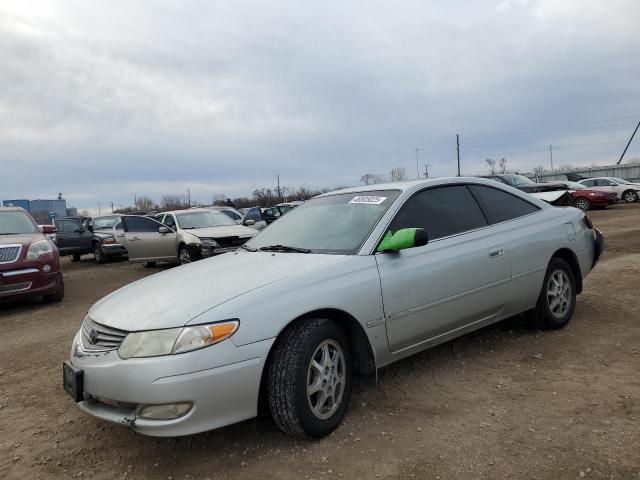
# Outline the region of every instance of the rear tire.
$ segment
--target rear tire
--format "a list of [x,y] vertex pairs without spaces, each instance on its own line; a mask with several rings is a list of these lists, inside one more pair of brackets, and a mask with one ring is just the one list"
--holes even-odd
[[530,322],[537,328],[548,330],[555,330],[565,327],[572,317],[576,302],[576,281],[572,269],[566,261],[554,256],[549,263],[544,279],[543,285],[535,308],[526,313]]
[[623,193],[622,198],[626,201],[624,202],[632,203],[637,201],[638,199],[638,194],[634,191],[632,190],[628,190]]
[[79,262],[81,258],[81,254],[72,254],[71,257],[71,262],[75,262],[73,263]]
[[583,211],[587,211],[591,209],[591,204],[589,200],[587,198],[583,197],[578,197],[574,202],[574,206],[579,209]]
[[279,428],[284,432],[293,436],[305,438],[320,438],[329,434],[339,425],[347,410],[352,387],[352,361],[350,344],[344,331],[333,320],[322,318],[314,318],[295,324],[284,332],[276,341],[268,368],[267,385],[267,398],[272,417]]
[[150,261],[146,262],[142,262],[142,266],[145,268],[153,268],[156,266],[156,262]]
[[53,294],[44,295],[43,298],[46,303],[50,303],[59,302],[63,299],[64,295],[64,282],[61,274],[58,285],[56,289]]

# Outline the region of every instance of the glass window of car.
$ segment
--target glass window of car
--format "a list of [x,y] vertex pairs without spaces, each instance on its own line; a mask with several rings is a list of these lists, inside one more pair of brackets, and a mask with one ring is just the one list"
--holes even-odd
[[428,238],[432,240],[487,226],[487,222],[477,203],[467,188],[461,184],[456,186],[438,187],[424,190],[411,197],[402,207],[391,223],[390,228],[392,232],[406,228],[422,228],[427,232]]
[[234,221],[222,212],[213,210],[211,211],[193,211],[177,214],[177,222],[181,229],[193,229],[223,226],[234,226],[236,225]]
[[246,213],[245,220],[253,220],[256,222],[262,221],[263,220],[261,212],[259,208],[257,207],[253,207],[255,208],[252,208]]
[[336,194],[315,198],[285,215],[247,243],[247,248],[257,249],[276,245],[307,249],[314,253],[353,255],[358,251],[384,213],[399,195],[398,189]]
[[56,223],[56,227],[59,233],[74,233],[82,226],[78,222],[71,220],[66,219],[64,220],[58,220],[54,223]]
[[595,185],[595,180],[591,179],[587,179],[589,180],[585,180],[578,183],[580,183],[586,186],[591,187]]
[[274,207],[272,208],[268,208],[263,211],[263,216],[270,217],[279,217],[280,215],[280,211],[278,210],[279,209]]
[[241,216],[234,212],[235,211],[228,210],[224,209],[226,210],[221,210],[221,212],[229,217],[233,220],[235,221],[241,219]]
[[627,185],[632,183],[627,181],[626,180],[615,177],[611,177],[610,180],[619,184]]
[[162,223],[168,227],[172,229],[175,229],[176,223],[174,218],[172,214],[166,214]]
[[512,194],[499,189],[486,186],[474,185],[468,185],[469,188],[477,200],[486,216],[490,224],[494,224],[524,216],[539,211],[538,207],[527,201]]
[[0,235],[19,234],[29,234],[38,232],[38,229],[36,225],[26,212],[19,211],[7,211],[0,213]]
[[123,222],[125,227],[125,231],[128,232],[142,233],[149,232],[158,232],[158,228],[163,225],[153,219],[148,217],[140,216],[125,216]]
[[605,186],[615,186],[617,185],[613,182],[607,179],[596,179],[595,184],[595,185],[600,187]]
[[532,180],[522,175],[512,174],[508,174],[506,175],[502,175],[508,185],[515,187],[525,185],[536,184]]
[[568,182],[562,182],[568,189],[575,190],[585,189],[586,185],[576,182],[566,181]]
[[92,221],[92,225],[94,230],[101,229],[110,229],[114,227],[120,220],[120,216],[116,215],[111,216],[94,217]]
[[124,227],[122,221],[119,221],[114,227],[115,230],[124,230]]

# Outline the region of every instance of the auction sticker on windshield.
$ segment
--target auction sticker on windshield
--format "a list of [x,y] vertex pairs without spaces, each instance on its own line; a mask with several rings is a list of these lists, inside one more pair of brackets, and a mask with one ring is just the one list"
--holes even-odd
[[351,204],[368,204],[377,205],[381,204],[385,201],[387,197],[375,196],[356,196],[348,202]]

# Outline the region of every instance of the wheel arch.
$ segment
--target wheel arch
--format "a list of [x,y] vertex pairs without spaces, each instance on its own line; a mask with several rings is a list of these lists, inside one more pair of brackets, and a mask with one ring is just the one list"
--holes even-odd
[[333,308],[327,308],[310,311],[297,317],[286,324],[278,334],[275,341],[271,347],[263,367],[261,375],[258,405],[258,411],[264,412],[267,407],[266,396],[266,383],[269,367],[277,341],[282,335],[286,331],[294,325],[311,318],[328,318],[334,320],[344,329],[346,333],[353,351],[354,369],[354,373],[368,377],[375,376],[377,369],[374,351],[363,327],[357,319],[350,314],[342,310]]
[[576,255],[571,249],[567,248],[562,248],[555,251],[552,257],[559,258],[567,262],[571,268],[576,281],[576,292],[577,294],[581,293],[582,289],[582,275],[580,266]]

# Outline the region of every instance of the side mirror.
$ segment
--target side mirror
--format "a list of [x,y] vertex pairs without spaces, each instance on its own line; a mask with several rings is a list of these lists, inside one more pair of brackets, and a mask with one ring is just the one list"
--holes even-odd
[[171,231],[168,227],[164,226],[162,226],[158,228],[158,232],[162,234],[166,234],[171,232]]
[[243,222],[244,224],[244,225],[248,226],[255,225],[255,221],[251,219],[248,219]]
[[40,229],[43,234],[52,234],[57,233],[57,228],[53,225],[42,225],[41,224]]
[[421,228],[408,228],[404,229],[401,229],[392,234],[389,230],[378,247],[377,252],[385,253],[386,252],[397,252],[404,249],[417,247],[426,245],[428,242],[428,236],[426,231]]

